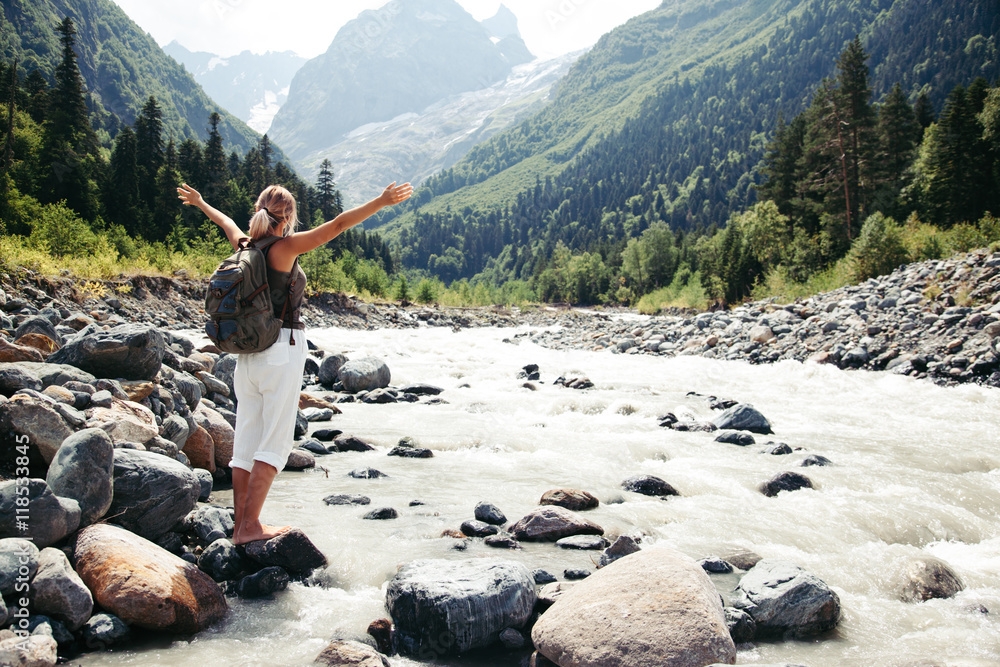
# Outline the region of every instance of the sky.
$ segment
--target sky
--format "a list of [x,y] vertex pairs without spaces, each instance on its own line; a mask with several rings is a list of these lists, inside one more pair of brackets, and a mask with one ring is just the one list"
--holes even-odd
[[[376,9],[387,4],[385,0],[203,0],[114,0],[139,26],[151,34],[161,46],[176,40],[192,51],[205,51],[226,57],[248,50],[258,53],[269,51],[293,51],[306,58],[312,58],[326,51],[340,27],[366,9]],[[632,17],[658,6],[662,0],[504,0],[504,4],[518,17],[520,31],[530,51],[538,57],[545,59],[591,46],[602,35]],[[480,20],[493,16],[501,5],[501,0],[457,0],[468,12]]]

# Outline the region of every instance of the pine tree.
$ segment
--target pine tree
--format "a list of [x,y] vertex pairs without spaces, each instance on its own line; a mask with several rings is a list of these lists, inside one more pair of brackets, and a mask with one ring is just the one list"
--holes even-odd
[[140,200],[145,208],[152,211],[155,206],[157,174],[164,161],[164,151],[162,111],[155,97],[150,96],[140,112],[135,123],[136,161],[139,172],[139,184]]
[[228,165],[219,128],[221,117],[218,112],[212,112],[209,121],[209,136],[204,149],[203,160],[204,177],[205,181],[204,188],[207,196],[217,202],[228,179]]
[[871,104],[872,91],[868,79],[867,55],[856,36],[837,60],[838,76],[838,87],[837,94],[839,105],[838,119],[842,130],[846,136],[843,141],[848,195],[847,234],[849,241],[860,228],[861,215],[866,215],[872,188],[873,161],[876,139],[874,131],[875,125],[875,114]]
[[878,112],[878,130],[879,142],[875,162],[876,168],[874,172],[878,191],[876,208],[889,215],[895,215],[902,212],[895,210],[894,200],[904,185],[906,169],[912,162],[920,131],[913,108],[909,104],[898,82],[886,97]]
[[328,159],[324,159],[320,166],[316,187],[318,199],[318,207],[322,212],[324,220],[331,220],[342,212],[342,204],[340,192],[336,189],[331,169],[332,165]]
[[108,186],[105,190],[105,207],[110,221],[119,224],[131,235],[136,235],[144,231],[140,227],[139,202],[139,172],[137,164],[137,137],[128,125],[119,132],[111,158]]

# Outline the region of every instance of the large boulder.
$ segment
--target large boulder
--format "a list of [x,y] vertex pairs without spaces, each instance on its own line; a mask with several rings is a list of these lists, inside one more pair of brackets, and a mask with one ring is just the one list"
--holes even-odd
[[538,651],[557,664],[579,667],[617,667],[655,665],[659,667],[701,667],[715,662],[735,664],[736,649],[727,627],[719,595],[708,576],[694,560],[669,548],[657,547],[629,555],[599,570],[561,595],[533,626],[532,638]]
[[120,378],[130,380],[152,380],[160,370],[165,351],[165,341],[163,335],[153,325],[132,323],[120,325],[111,329],[78,336],[70,340],[59,350],[49,357],[50,362],[72,365],[101,378]]
[[148,539],[155,540],[169,531],[195,507],[201,492],[201,485],[197,476],[187,467],[178,461],[152,452],[124,449],[115,449],[114,454],[113,486],[114,491],[112,504],[108,512],[109,520]]
[[455,560],[422,560],[412,562],[402,567],[388,584],[386,602],[396,629],[396,640],[400,651],[411,656],[432,655],[437,658],[495,644],[505,629],[523,627],[530,617],[536,601],[535,583],[530,572],[523,564],[493,559]]
[[592,509],[599,506],[599,500],[592,494],[586,491],[573,489],[556,489],[547,491],[543,494],[539,502],[540,505],[550,505],[559,506],[572,511],[582,511]]
[[44,360],[42,353],[38,350],[32,347],[12,342],[5,338],[0,338],[0,362],[14,362],[27,361],[40,362]]
[[224,617],[228,608],[223,592],[211,578],[196,567],[149,541],[124,529],[107,524],[97,524],[80,531],[75,548],[76,571],[94,595],[101,608],[117,616],[127,624],[149,629],[184,634],[194,634],[207,628]]
[[46,482],[57,496],[74,499],[79,503],[81,511],[81,526],[90,525],[105,515],[112,502],[113,459],[114,447],[110,437],[102,429],[90,428],[73,434],[65,440],[53,459],[47,474]]
[[326,356],[320,364],[319,369],[318,377],[321,384],[327,386],[331,386],[338,381],[340,369],[347,361],[346,357],[342,354],[331,354]]
[[3,378],[7,372],[22,374],[40,382],[42,389],[52,385],[63,385],[68,382],[73,381],[90,384],[96,380],[95,376],[72,365],[55,363],[50,360],[43,362],[32,362],[28,361],[12,363],[0,363],[0,388],[5,387]]
[[20,667],[54,667],[57,663],[57,642],[52,636],[44,634],[26,636],[25,638],[17,636],[0,640],[0,665],[8,665]]
[[907,602],[920,602],[930,599],[943,599],[952,597],[965,588],[964,583],[948,564],[941,560],[930,556],[923,556],[913,559],[907,563],[901,576],[902,582],[900,595],[901,599]]
[[245,544],[245,552],[247,556],[264,566],[278,566],[294,575],[306,576],[314,570],[327,566],[327,559],[300,529],[293,528],[269,540],[259,540]]
[[73,569],[63,551],[51,547],[40,550],[38,569],[31,583],[32,606],[35,613],[41,613],[64,623],[70,631],[77,631],[90,617],[93,610],[93,599],[90,591]]
[[19,393],[0,405],[0,441],[4,441],[10,446],[18,444],[26,444],[37,452],[46,463],[50,463],[65,439],[72,435],[73,430],[54,403],[44,399]]
[[18,538],[5,538],[0,540],[0,596],[9,596],[15,592],[19,577],[33,577],[38,568],[39,550],[31,541]]
[[758,637],[804,637],[819,634],[835,628],[840,619],[841,609],[839,598],[826,583],[791,562],[764,558],[742,577],[735,591],[733,606],[750,614],[756,624]]
[[113,397],[110,407],[98,407],[94,408],[87,423],[88,427],[100,428],[106,431],[115,444],[130,442],[144,444],[159,435],[159,428],[156,423],[155,416],[150,409],[141,404]]
[[40,334],[45,336],[60,345],[63,339],[56,330],[55,325],[47,318],[42,315],[35,315],[27,318],[18,326],[14,333],[14,340],[30,334]]
[[[20,479],[0,482],[0,538],[14,537],[26,539],[30,538],[38,548],[47,547],[61,540],[79,527],[81,513],[79,504],[75,500],[56,497],[43,479],[29,479],[25,482]],[[18,499],[27,499],[27,507],[18,504]],[[27,493],[18,490],[27,487]]]
[[37,391],[43,390],[43,385],[40,379],[17,364],[11,363],[0,363],[0,392],[3,396],[10,397],[16,392],[22,389],[31,389]]
[[557,506],[543,506],[533,510],[509,527],[509,531],[518,541],[556,541],[564,537],[587,534],[592,535],[603,535],[604,531],[602,527],[586,519],[567,509]]
[[212,438],[214,446],[215,465],[221,467],[227,467],[232,458],[235,434],[235,430],[220,413],[200,404],[191,414],[197,425],[206,430]]
[[388,387],[391,379],[391,373],[384,361],[373,357],[368,357],[360,359],[348,361],[340,367],[338,376],[346,391],[351,393],[355,393]]
[[749,404],[739,404],[730,408],[712,420],[712,424],[719,430],[726,430],[747,431],[759,434],[773,434],[771,423],[757,410]]

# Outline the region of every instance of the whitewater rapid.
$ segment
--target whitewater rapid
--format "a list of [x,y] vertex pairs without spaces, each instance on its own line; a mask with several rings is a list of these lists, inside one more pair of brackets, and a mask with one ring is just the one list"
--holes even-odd
[[[947,388],[895,375],[840,371],[832,367],[788,362],[765,367],[688,357],[669,358],[543,348],[515,335],[529,329],[422,329],[365,331],[330,329],[309,332],[318,347],[354,358],[371,355],[386,360],[395,386],[419,382],[441,386],[446,404],[342,405],[343,414],[313,428],[335,427],[372,443],[378,451],[318,457],[316,470],[280,473],[263,512],[266,522],[300,526],[329,558],[330,566],[313,585],[294,584],[271,601],[233,601],[227,621],[189,640],[148,643],[119,652],[87,655],[78,661],[86,665],[303,665],[311,663],[331,638],[361,638],[371,620],[384,617],[384,585],[400,565],[416,558],[503,557],[560,575],[567,568],[593,568],[594,553],[562,550],[550,544],[525,544],[521,551],[496,551],[476,541],[463,552],[442,531],[458,528],[482,499],[496,504],[512,522],[534,507],[546,489],[577,488],[596,494],[602,506],[585,514],[611,534],[641,535],[645,543],[666,542],[696,559],[739,548],[794,562],[827,582],[840,596],[844,617],[836,633],[811,641],[763,642],[740,646],[738,663],[791,662],[811,667],[893,665],[922,660],[1000,660],[1000,391],[971,385]],[[707,421],[713,416],[707,401],[688,392],[751,403],[773,423],[775,435],[745,448],[715,442],[710,434],[677,432],[658,427],[657,417],[669,411]],[[899,572],[909,558],[926,553],[948,561],[967,587],[954,599],[908,604],[898,600]],[[637,473],[665,478],[682,496],[663,501],[621,491],[620,482]],[[783,469],[804,472],[817,487],[766,498],[756,486]],[[435,452],[434,458],[418,460],[385,456],[406,435]],[[518,665],[522,656],[497,651],[495,656],[438,663],[457,665]],[[333,493],[366,494],[371,506],[327,506],[322,499]],[[558,376],[589,376],[595,388],[579,391],[551,384]],[[528,363],[539,364],[541,379],[532,392],[516,374]],[[386,522],[361,519],[367,510],[393,506],[400,518]],[[801,450],[779,457],[759,452],[769,438]],[[352,479],[346,474],[357,467],[373,467],[389,475],[382,479]],[[831,458],[833,466],[797,468],[808,453]],[[724,595],[736,585],[738,576],[712,577]],[[393,657],[394,667],[425,664]]]

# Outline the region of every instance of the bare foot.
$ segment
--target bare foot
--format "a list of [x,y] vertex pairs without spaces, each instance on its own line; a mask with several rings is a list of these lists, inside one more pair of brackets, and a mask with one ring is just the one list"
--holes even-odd
[[238,545],[261,540],[268,540],[278,536],[290,530],[293,526],[288,526],[278,527],[262,524],[258,521],[253,525],[244,524],[240,530],[235,531],[234,536],[234,544]]

